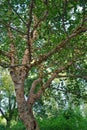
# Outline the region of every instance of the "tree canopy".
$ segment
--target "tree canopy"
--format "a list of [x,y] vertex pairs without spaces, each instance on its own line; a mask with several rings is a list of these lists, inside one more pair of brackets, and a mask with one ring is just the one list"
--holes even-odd
[[[40,98],[46,88],[50,87],[50,85],[55,78],[64,77],[64,76],[68,77],[81,78],[87,80],[87,76],[85,74],[87,71],[87,32],[87,1],[85,0],[28,0],[16,0],[18,1],[10,0],[0,0],[0,31],[1,35],[0,40],[0,65],[4,68],[8,68],[10,72],[14,84],[20,117],[25,124],[26,128],[30,130],[31,123],[28,124],[28,120],[29,121],[33,122],[33,129],[38,129],[36,126],[35,119],[31,120],[32,114],[28,117],[27,115],[31,112],[31,109],[36,100]],[[27,99],[25,99],[26,83],[27,85]],[[27,83],[27,77],[30,80]]]

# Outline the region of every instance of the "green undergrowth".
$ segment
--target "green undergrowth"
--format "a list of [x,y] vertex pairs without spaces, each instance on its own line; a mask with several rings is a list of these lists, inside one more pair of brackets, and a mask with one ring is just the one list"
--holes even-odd
[[66,117],[65,117],[61,115],[61,116],[49,119],[45,120],[39,121],[40,129],[43,130],[87,130],[87,119],[85,118],[79,117],[75,118],[77,117],[71,117],[73,118],[66,119]]
[[[56,116],[52,118],[37,119],[38,121],[38,125],[39,123],[40,130],[87,130],[87,117],[84,117],[79,114],[80,113],[75,113],[68,111],[67,113],[67,111],[63,113]],[[22,122],[21,121],[15,122],[17,121],[12,121],[10,128],[6,128],[4,124],[0,124],[0,130],[26,130]]]

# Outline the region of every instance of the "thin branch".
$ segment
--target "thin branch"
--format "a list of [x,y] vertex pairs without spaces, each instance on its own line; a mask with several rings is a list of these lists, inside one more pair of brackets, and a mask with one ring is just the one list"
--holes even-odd
[[33,11],[34,3],[35,0],[31,0],[30,9],[29,16],[29,20],[27,25],[28,29],[27,36],[27,42],[29,53],[29,63],[31,60],[31,45],[30,32],[32,20]]
[[21,67],[19,66],[25,67],[30,69],[32,67],[28,64],[19,64],[11,65],[4,62],[0,61],[0,66],[4,68],[12,68]]
[[7,116],[5,115],[1,108],[0,107],[0,111],[3,117],[7,120],[8,120]]
[[26,34],[18,29],[11,26],[10,27],[11,29],[16,31],[16,32],[20,33],[24,35],[26,35]]
[[58,78],[79,78],[86,79],[87,81],[87,75],[82,75],[84,76],[80,75],[59,75],[58,73]]
[[[13,30],[14,30],[19,33],[23,35],[25,35],[27,34],[21,31],[17,28],[16,27],[12,27],[12,26],[1,21],[0,21],[2,25],[3,26],[7,27],[8,29],[8,27]],[[3,28],[2,26],[1,28]]]
[[62,25],[65,33],[67,37],[69,37],[65,26],[65,16],[67,13],[67,7],[66,9],[67,5],[67,0],[65,0],[63,4],[64,6],[63,7],[65,8],[63,8],[62,21]]
[[34,31],[40,26],[41,22],[43,22],[45,19],[48,13],[46,12],[48,11],[46,11],[41,19],[39,19],[39,20],[35,25],[33,28],[33,30],[31,32],[31,38],[33,38]]
[[14,111],[15,107],[17,110],[16,105],[16,97],[14,97],[14,102],[12,110]]
[[15,10],[10,2],[8,2],[9,6],[11,7],[14,12],[25,25],[27,25],[23,18],[19,15],[19,13]]

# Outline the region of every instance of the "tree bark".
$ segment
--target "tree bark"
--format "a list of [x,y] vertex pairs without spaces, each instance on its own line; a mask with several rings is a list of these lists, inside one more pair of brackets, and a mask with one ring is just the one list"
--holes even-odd
[[[32,108],[33,104],[32,101],[28,102],[25,98],[24,93],[24,84],[26,72],[24,76],[24,72],[20,69],[16,68],[18,69],[12,70],[11,71],[11,76],[14,83],[15,90],[16,96],[16,100],[18,105],[18,109],[20,118],[23,122],[26,128],[26,130],[39,130],[39,128],[36,120],[33,114]],[[33,97],[30,97],[30,99],[31,101]]]
[[22,120],[26,127],[26,130],[39,130],[39,129],[36,119],[34,117],[32,109],[32,105],[31,104],[27,104],[27,102],[24,97],[23,90],[23,84],[15,84],[16,92],[16,98],[18,106],[19,116],[20,114],[20,119]]

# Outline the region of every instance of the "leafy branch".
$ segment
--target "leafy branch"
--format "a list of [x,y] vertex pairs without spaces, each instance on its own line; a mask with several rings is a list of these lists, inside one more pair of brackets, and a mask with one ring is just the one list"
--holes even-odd
[[71,35],[68,35],[70,36],[66,38],[66,39],[56,46],[56,47],[46,54],[39,57],[38,60],[35,60],[34,63],[31,64],[32,67],[40,64],[46,60],[47,60],[48,57],[50,57],[55,53],[56,53],[65,48],[69,41],[73,38],[81,33],[86,32],[87,30],[87,28],[83,26],[83,27],[80,26],[74,30]]
[[13,11],[24,24],[25,26],[26,24],[26,22],[24,20],[14,8],[10,2],[8,1],[9,6],[11,7]]

